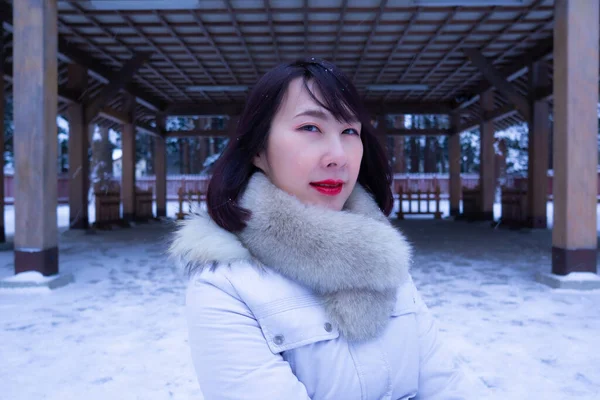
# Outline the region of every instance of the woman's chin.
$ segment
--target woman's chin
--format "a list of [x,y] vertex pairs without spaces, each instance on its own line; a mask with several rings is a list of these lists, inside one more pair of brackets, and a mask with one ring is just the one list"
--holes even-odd
[[319,198],[309,202],[312,204],[318,207],[323,208],[334,211],[341,211],[343,207],[343,203],[341,198]]

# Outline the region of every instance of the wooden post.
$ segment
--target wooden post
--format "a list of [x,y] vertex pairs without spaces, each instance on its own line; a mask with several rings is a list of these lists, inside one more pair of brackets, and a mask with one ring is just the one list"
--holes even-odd
[[[494,161],[495,157],[494,142],[494,125],[493,121],[486,121],[481,123],[480,130],[480,180],[481,208],[479,211],[479,219],[484,220],[493,220],[493,212],[496,184],[494,177]],[[494,107],[494,94],[491,89],[481,95],[481,106],[484,111],[492,111]]]
[[[405,140],[404,136],[396,136],[393,138],[394,144],[393,152],[394,156],[394,173],[405,173],[405,154],[404,150]],[[404,129],[405,118],[403,114],[399,116],[395,117],[394,124],[394,128],[399,128]]]
[[529,74],[531,106],[532,115],[529,122],[528,173],[528,188],[527,192],[528,204],[528,218],[527,225],[532,228],[547,228],[547,216],[546,216],[548,184],[547,172],[549,152],[549,131],[550,127],[549,114],[549,103],[545,100],[535,100],[537,91],[549,85],[548,69],[544,61],[539,61],[530,66]]
[[397,214],[398,219],[404,219],[403,205],[404,193],[402,185],[400,185],[398,190],[399,206],[399,210]]
[[435,153],[434,144],[435,138],[430,136],[426,136],[425,140],[424,159],[424,173],[431,173],[435,172]]
[[[157,217],[166,217],[167,199],[167,192],[166,188],[167,182],[166,159],[166,139],[163,137],[154,137],[154,165],[156,188],[156,193]],[[166,119],[164,115],[159,115],[157,118],[157,127],[160,131],[164,131],[166,128]]]
[[599,1],[555,0],[554,43],[554,76],[553,80],[554,100],[554,176],[553,180],[554,212],[552,272],[558,275],[565,275],[571,272],[597,272],[596,261],[597,237],[596,209],[598,156],[597,149],[598,121],[597,113],[598,95],[599,35]]
[[126,98],[124,109],[128,116],[129,121],[122,126],[122,136],[121,140],[122,146],[122,188],[121,188],[123,204],[123,218],[125,222],[131,222],[135,220],[135,167],[135,146],[136,142],[135,121],[135,98],[129,94],[125,94]]
[[[84,117],[84,106],[80,103],[71,103],[68,108],[69,130],[68,148],[69,168],[69,215],[70,229],[89,229],[88,206],[89,174],[89,165],[88,152],[89,146],[88,137],[89,133],[88,124]],[[76,96],[80,96],[85,92],[88,79],[87,74],[87,70],[77,64],[68,64],[68,79],[67,86]]]
[[15,180],[15,230],[14,247],[15,273],[27,271],[37,271],[46,276],[58,274],[57,183],[57,127],[56,123],[57,107],[57,42],[58,38],[57,23],[57,0],[20,0],[13,2],[13,75],[14,121],[15,128],[14,143],[16,169]]
[[[97,189],[107,188],[109,185],[111,177],[113,174],[112,154],[108,128],[104,126],[98,126],[98,131],[96,135],[92,134],[92,140],[91,144],[92,150],[92,169],[95,180],[94,183],[94,188]],[[94,132],[94,126],[90,124],[90,131]]]
[[182,174],[186,175],[191,173],[190,172],[190,154],[189,139],[187,138],[184,138],[180,139],[180,148],[182,152]]
[[460,132],[458,131],[460,123],[460,116],[454,113],[451,117],[452,134],[449,137],[449,186],[450,216],[460,216],[461,181],[461,177],[460,173],[461,163]]
[[436,211],[434,217],[436,219],[441,219],[441,215],[442,215],[440,208],[440,203],[441,191],[439,185],[437,185],[435,189],[435,209]]
[[419,138],[413,136],[410,140],[410,150],[411,164],[410,173],[418,173],[420,169],[420,145]]
[[387,136],[385,133],[386,127],[381,125],[384,125],[384,121],[380,118],[374,115],[371,119],[371,124],[375,127],[375,131],[376,139],[381,147],[384,154],[388,157],[389,152],[388,154]]
[[[4,187],[4,183],[5,179],[4,174],[4,162],[2,162],[0,166],[0,243],[6,242],[4,211],[5,207],[4,200],[5,196]],[[4,79],[0,79],[0,149],[4,149],[5,136],[4,132],[5,128],[4,122],[5,104],[5,88]],[[0,76],[4,77],[4,62],[5,56],[3,35],[0,35]]]

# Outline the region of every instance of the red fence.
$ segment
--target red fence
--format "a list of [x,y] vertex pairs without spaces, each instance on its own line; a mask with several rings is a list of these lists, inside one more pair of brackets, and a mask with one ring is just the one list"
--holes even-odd
[[[398,193],[399,186],[405,191],[411,190],[432,191],[439,184],[441,196],[447,198],[449,194],[449,178],[448,174],[421,173],[423,174],[394,174],[393,193]],[[178,198],[177,192],[181,186],[187,191],[192,190],[205,190],[210,176],[190,175],[168,175],[167,180],[167,199],[175,202]],[[62,204],[68,203],[69,189],[69,179],[67,175],[60,175],[58,179],[58,202]],[[14,204],[14,176],[6,173],[4,178],[5,204]],[[136,185],[143,190],[151,189],[154,194],[156,193],[155,176],[150,176],[136,178]],[[479,182],[479,174],[461,174],[462,188],[475,188]],[[505,184],[508,188],[527,188],[527,177],[509,177]],[[552,196],[553,184],[553,177],[549,173],[548,180],[548,195]],[[600,172],[598,178],[598,188],[600,196]]]
[[[62,176],[62,175],[58,177],[57,185],[58,201],[61,204],[68,204],[69,190],[69,177],[66,175]],[[4,179],[4,186],[5,204],[14,204],[14,195],[15,191],[14,176],[11,174],[5,174]]]

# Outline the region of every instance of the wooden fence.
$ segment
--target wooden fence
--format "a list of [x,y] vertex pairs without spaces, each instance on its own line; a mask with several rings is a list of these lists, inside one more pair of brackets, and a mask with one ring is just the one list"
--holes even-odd
[[[440,195],[442,199],[447,199],[449,195],[449,178],[448,174],[419,173],[421,174],[394,174],[393,193],[398,193],[401,186],[404,191],[433,191],[436,187],[440,187]],[[178,201],[178,191],[181,187],[185,191],[201,191],[206,189],[210,177],[197,175],[168,175],[167,180],[167,201]],[[69,175],[59,175],[58,180],[58,203],[63,204],[68,203],[69,189]],[[6,173],[4,178],[5,204],[14,204],[14,175]],[[152,190],[155,197],[156,189],[155,176],[136,177],[136,186],[143,190]],[[467,189],[475,189],[479,183],[479,174],[461,174],[461,187]],[[518,189],[527,188],[527,177],[508,177],[504,185],[506,187]],[[549,200],[552,200],[552,173],[548,177],[548,190]],[[600,172],[598,178],[598,193],[600,197]],[[120,183],[120,177],[114,180]]]

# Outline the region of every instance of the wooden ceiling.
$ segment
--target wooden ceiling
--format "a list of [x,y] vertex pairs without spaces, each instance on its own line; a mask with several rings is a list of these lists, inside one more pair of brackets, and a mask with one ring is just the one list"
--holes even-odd
[[[463,52],[467,47],[479,50],[524,96],[528,96],[527,66],[532,61],[544,60],[552,65],[553,0],[522,0],[520,4],[508,6],[434,6],[430,0],[204,0],[187,9],[172,9],[179,4],[186,5],[190,0],[172,0],[169,9],[136,9],[133,0],[123,0],[119,10],[99,6],[102,0],[58,0],[59,51],[59,87],[66,87],[68,61],[80,63],[90,70],[90,90],[86,95],[93,97],[135,53],[150,52],[152,56],[137,72],[127,90],[138,98],[138,116],[150,124],[159,110],[174,113],[236,113],[244,103],[247,91],[219,90],[190,91],[192,86],[252,86],[258,77],[278,63],[304,57],[320,57],[334,62],[352,78],[367,103],[387,113],[406,113],[411,107],[435,110],[445,113],[453,109],[461,110],[461,122],[466,126],[483,118],[476,96],[491,87]],[[494,112],[497,128],[502,129],[520,121],[520,116],[503,96],[498,93]],[[0,15],[4,21],[7,63],[12,62],[10,56],[12,1],[2,0]],[[367,85],[374,84],[426,85],[426,89],[395,91],[368,90]],[[123,100],[119,96],[108,104],[118,113],[122,108]],[[462,4],[478,4],[481,0],[476,0]],[[105,5],[118,2],[105,0]]]

